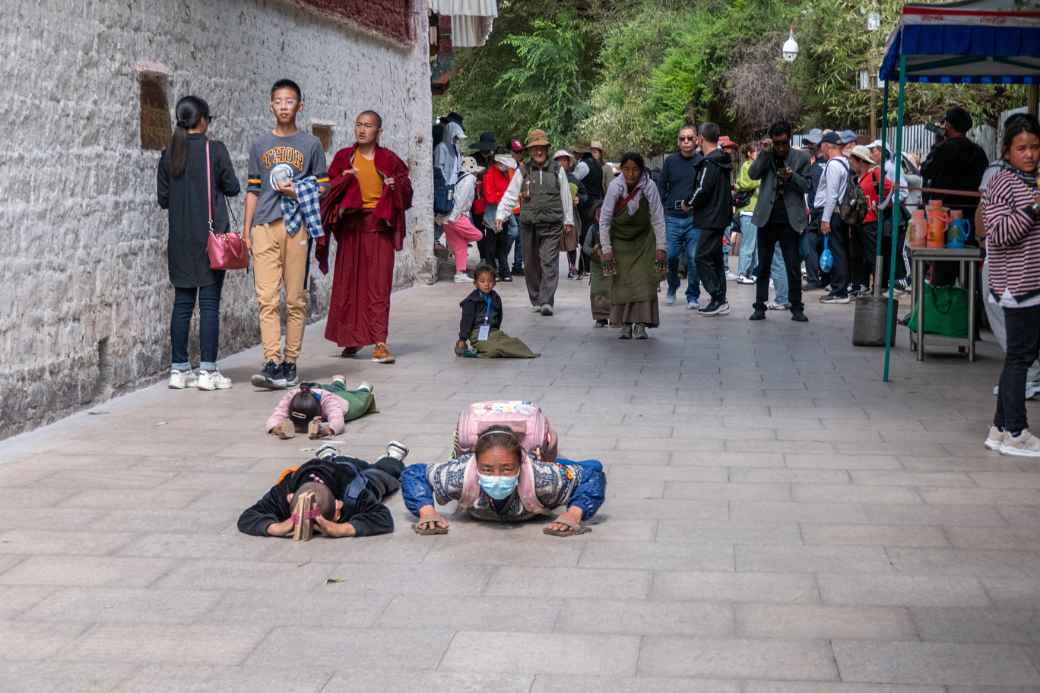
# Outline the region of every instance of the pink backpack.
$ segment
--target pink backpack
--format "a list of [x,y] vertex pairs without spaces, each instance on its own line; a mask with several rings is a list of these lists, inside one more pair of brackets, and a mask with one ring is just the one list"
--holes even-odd
[[522,447],[530,453],[540,448],[542,452],[541,458],[545,461],[555,461],[557,454],[557,437],[548,420],[538,405],[526,401],[487,401],[473,403],[460,413],[455,433],[455,456],[474,451],[479,435],[492,426],[501,425],[508,426],[520,437]]

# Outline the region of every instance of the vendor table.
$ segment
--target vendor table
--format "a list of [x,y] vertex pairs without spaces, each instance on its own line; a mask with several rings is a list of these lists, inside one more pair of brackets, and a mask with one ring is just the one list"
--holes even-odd
[[962,285],[966,274],[969,306],[968,338],[953,338],[937,335],[928,335],[928,341],[938,347],[956,347],[962,354],[966,351],[970,362],[975,361],[975,315],[974,304],[976,288],[976,271],[975,264],[981,260],[981,252],[979,248],[968,247],[966,248],[910,248],[912,266],[912,304],[917,313],[917,331],[910,331],[910,346],[916,353],[917,361],[923,361],[925,352],[925,335],[924,331],[925,319],[924,284],[925,262],[958,262]]

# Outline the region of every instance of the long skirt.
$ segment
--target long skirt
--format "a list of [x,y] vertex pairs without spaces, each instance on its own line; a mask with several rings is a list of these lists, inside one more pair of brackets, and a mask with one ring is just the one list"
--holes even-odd
[[343,224],[344,230],[336,235],[337,245],[333,284],[325,333],[326,339],[336,342],[340,347],[359,347],[387,342],[391,291],[393,282],[395,251],[392,233],[366,212],[355,215]]
[[486,341],[478,341],[479,330],[474,330],[470,336],[470,342],[476,350],[480,358],[535,358],[540,355],[535,353],[521,340],[510,336],[501,330],[492,328]]
[[610,291],[610,278],[602,276],[602,263],[594,255],[590,255],[589,265],[590,269],[590,305],[593,321],[605,321],[609,319],[611,314]]

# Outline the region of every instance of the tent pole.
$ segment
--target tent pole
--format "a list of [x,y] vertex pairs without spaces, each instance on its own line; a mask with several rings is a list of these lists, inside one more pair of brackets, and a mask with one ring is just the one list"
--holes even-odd
[[1035,116],[1038,114],[1038,100],[1040,100],[1040,85],[1034,84],[1029,86],[1027,94],[1028,96],[1027,100],[1028,112]]
[[[884,193],[885,167],[884,155],[887,150],[887,123],[889,103],[889,83],[886,79],[883,90],[883,114],[880,137],[882,148],[881,174],[879,178],[878,191],[878,200],[884,200]],[[877,212],[876,249],[875,268],[874,276],[875,284],[873,293],[874,297],[880,297],[882,283],[881,278],[884,270],[883,263],[883,216],[880,209]],[[898,194],[894,199],[898,200]]]
[[[900,225],[900,217],[901,205],[897,205],[893,208],[892,233],[892,249],[890,261],[889,283],[886,312],[886,338],[883,375],[883,382],[889,382],[890,370],[890,357],[893,339],[894,297],[894,288],[897,251],[898,229]],[[897,126],[895,140],[895,177],[893,188],[897,196],[900,188],[902,161],[903,131],[905,111],[906,67],[906,56],[901,54],[899,58],[899,86],[897,104]]]

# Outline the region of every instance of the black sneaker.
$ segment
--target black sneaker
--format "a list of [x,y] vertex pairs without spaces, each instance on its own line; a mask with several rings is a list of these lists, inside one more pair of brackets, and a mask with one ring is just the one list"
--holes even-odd
[[791,319],[792,321],[801,322],[808,322],[807,316],[801,311],[796,311],[792,310]]
[[712,317],[727,314],[731,311],[728,303],[721,301],[713,300],[709,304],[697,310],[699,315]]
[[285,361],[281,366],[281,372],[283,380],[283,387],[290,388],[296,387],[299,383],[296,364],[292,362]]
[[512,271],[512,275],[515,276],[525,276],[525,272],[523,267],[514,267]]
[[251,377],[251,383],[254,387],[268,389],[284,389],[286,386],[282,366],[272,361],[268,361],[264,366],[261,371]]
[[766,314],[765,310],[760,309],[756,308],[753,312],[749,319],[749,320],[753,321],[757,321],[766,319]]

